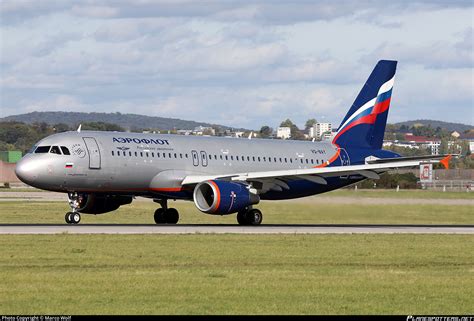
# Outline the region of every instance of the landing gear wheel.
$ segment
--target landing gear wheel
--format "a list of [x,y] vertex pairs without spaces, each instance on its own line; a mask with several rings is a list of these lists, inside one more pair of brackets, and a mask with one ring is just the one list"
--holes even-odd
[[166,222],[164,218],[164,214],[165,210],[163,208],[159,208],[155,211],[154,215],[154,219],[156,224],[165,224]]
[[179,220],[179,215],[178,211],[174,208],[168,208],[165,212],[164,214],[165,220],[167,224],[177,224],[177,223]]
[[77,224],[80,222],[81,218],[80,214],[77,212],[68,212],[67,214],[66,212],[65,219],[66,223],[71,224]]
[[80,214],[78,212],[74,212],[73,214],[72,212],[71,218],[71,222],[74,224],[78,224],[80,222],[81,218]]
[[246,222],[246,211],[241,211],[237,213],[237,221],[239,225],[247,225]]
[[256,209],[252,209],[248,211],[247,212],[245,216],[246,218],[247,225],[251,225],[255,226],[256,225],[260,225],[263,219],[263,216],[260,210]]
[[74,213],[71,212],[69,212],[65,214],[65,220],[67,224],[72,224],[70,216],[72,216],[70,215]]
[[256,209],[248,209],[250,210],[238,212],[237,216],[237,220],[240,225],[251,225],[255,226],[256,225],[260,225],[263,219],[263,216],[260,210]]

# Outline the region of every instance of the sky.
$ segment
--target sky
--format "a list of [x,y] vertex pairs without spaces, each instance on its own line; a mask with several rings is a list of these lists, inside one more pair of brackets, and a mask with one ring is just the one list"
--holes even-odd
[[431,119],[474,125],[474,21],[473,1],[411,0],[372,1],[368,0],[268,1],[110,0],[61,1],[39,0],[2,0],[0,4],[0,117],[36,111],[69,111],[134,113],[207,122],[230,126],[257,129],[266,124],[275,128],[288,117],[300,127],[310,118],[339,125],[377,61],[381,59],[397,60],[398,64],[388,122],[392,123],[406,120]]

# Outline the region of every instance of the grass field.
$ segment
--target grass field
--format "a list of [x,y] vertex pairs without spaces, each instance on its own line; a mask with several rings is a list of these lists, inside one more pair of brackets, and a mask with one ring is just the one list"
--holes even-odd
[[[474,235],[211,235],[0,235],[0,313],[5,314],[406,314],[414,315],[435,314],[474,314]],[[360,202],[352,190],[326,194],[340,197],[351,196],[351,203],[326,202],[263,202],[258,206],[264,213],[264,223],[291,224],[474,224],[473,205],[439,205],[396,202]],[[66,202],[18,201],[0,201],[0,223],[64,223],[64,213],[69,210]],[[82,215],[82,223],[153,223],[153,212],[158,206],[151,202],[135,202],[112,213],[101,215]],[[181,211],[181,223],[236,224],[235,215],[221,216],[202,215],[191,202],[170,202]],[[393,198],[391,192],[357,191],[357,195],[363,197]],[[446,193],[423,194],[421,198],[443,198]]]
[[175,236],[153,235],[106,235],[4,236],[0,237],[0,309],[3,314],[299,314],[472,314],[474,310],[472,302],[474,295],[474,237],[467,235],[183,235]]
[[[300,202],[262,202],[258,207],[264,214],[264,224],[416,224],[474,224],[474,216],[473,205],[457,205],[403,204],[402,200],[399,204],[355,204],[319,203],[315,204]],[[7,201],[9,202],[0,202],[0,223],[64,223],[64,214],[70,209],[66,202]],[[81,223],[134,223],[153,224],[153,214],[158,204],[151,202],[135,202],[130,205],[123,206],[116,211],[100,215],[82,215]],[[180,213],[180,223],[185,224],[199,223],[204,224],[236,224],[236,215],[218,216],[206,215],[198,211],[192,202],[171,202],[170,206],[176,207]]]

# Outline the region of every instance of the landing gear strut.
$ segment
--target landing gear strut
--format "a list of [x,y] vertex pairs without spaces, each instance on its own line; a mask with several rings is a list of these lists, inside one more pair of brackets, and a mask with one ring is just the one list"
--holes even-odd
[[78,193],[69,193],[68,196],[69,205],[70,205],[72,211],[65,214],[65,220],[67,224],[77,224],[81,221],[81,216],[77,209],[79,206],[81,200],[78,198],[80,197]]
[[165,199],[163,200],[155,200],[155,202],[159,202],[162,207],[157,209],[154,214],[154,219],[157,225],[158,224],[176,224],[179,220],[179,215],[178,211],[174,208],[168,208],[167,205],[167,200]]
[[261,211],[257,209],[248,208],[237,213],[237,220],[240,225],[260,225],[263,219],[263,216]]

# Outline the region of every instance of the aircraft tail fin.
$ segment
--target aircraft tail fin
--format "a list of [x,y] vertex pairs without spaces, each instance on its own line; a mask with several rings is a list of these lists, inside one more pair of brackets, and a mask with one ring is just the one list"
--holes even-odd
[[350,147],[376,149],[381,149],[388,115],[397,61],[381,60],[377,64],[355,100],[349,111],[341,123],[332,142],[344,148]]

